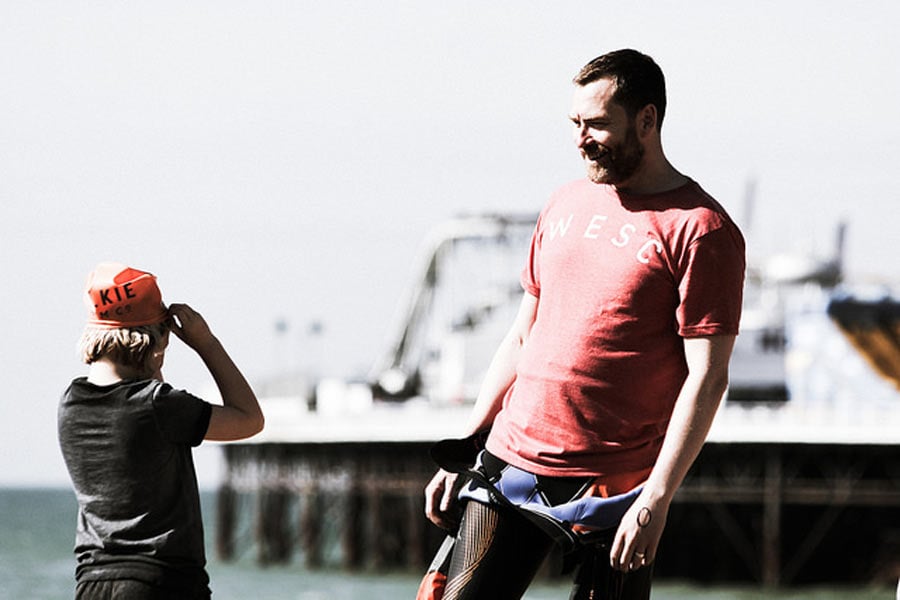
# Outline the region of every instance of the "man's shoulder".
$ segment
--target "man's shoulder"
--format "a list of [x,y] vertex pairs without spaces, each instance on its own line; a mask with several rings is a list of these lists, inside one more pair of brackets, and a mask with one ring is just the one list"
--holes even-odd
[[727,211],[722,204],[695,181],[691,179],[683,185],[664,194],[664,201],[659,204],[659,208],[671,212],[673,216],[681,213],[682,218],[710,220],[721,225],[734,226],[733,221]]
[[711,194],[693,179],[689,179],[685,184],[676,189],[671,192],[673,197],[681,199],[689,205],[695,206],[699,209],[704,210],[708,210],[727,215],[727,212],[715,197]]

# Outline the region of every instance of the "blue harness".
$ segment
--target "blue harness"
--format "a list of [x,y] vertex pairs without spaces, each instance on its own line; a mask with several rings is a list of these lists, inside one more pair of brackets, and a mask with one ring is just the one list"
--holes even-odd
[[586,485],[568,500],[553,505],[541,488],[539,477],[516,467],[505,463],[498,473],[489,475],[485,467],[485,452],[483,448],[483,437],[478,439],[474,437],[463,440],[445,440],[436,444],[431,455],[442,468],[468,476],[470,480],[460,491],[459,498],[487,504],[495,504],[513,508],[543,530],[566,550],[571,550],[582,542],[579,533],[573,530],[573,526],[581,526],[593,531],[609,530],[617,527],[622,517],[642,491],[643,486],[639,486],[625,493],[609,497],[585,496]]
[[511,465],[505,465],[497,479],[490,479],[484,474],[483,463],[484,450],[479,455],[475,465],[467,474],[473,478],[460,492],[459,498],[488,504],[493,503],[514,507],[564,546],[577,544],[579,534],[573,530],[573,526],[578,525],[595,531],[611,529],[617,527],[622,517],[644,488],[640,486],[620,495],[608,497],[580,496],[559,504],[552,505],[540,488],[538,479],[535,475]]

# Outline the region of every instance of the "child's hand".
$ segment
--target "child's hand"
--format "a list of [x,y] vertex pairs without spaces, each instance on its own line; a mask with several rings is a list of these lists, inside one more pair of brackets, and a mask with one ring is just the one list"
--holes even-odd
[[208,325],[202,316],[188,305],[184,304],[170,304],[169,313],[171,329],[179,339],[196,351],[215,339]]

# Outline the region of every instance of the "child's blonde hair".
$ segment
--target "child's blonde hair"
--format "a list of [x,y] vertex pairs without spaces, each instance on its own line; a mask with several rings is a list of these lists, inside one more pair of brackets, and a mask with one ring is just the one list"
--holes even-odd
[[139,369],[145,368],[153,351],[169,331],[169,325],[165,322],[155,324],[123,328],[105,328],[88,325],[85,329],[78,344],[78,352],[83,362],[90,364],[99,360],[104,357],[108,357],[116,363]]

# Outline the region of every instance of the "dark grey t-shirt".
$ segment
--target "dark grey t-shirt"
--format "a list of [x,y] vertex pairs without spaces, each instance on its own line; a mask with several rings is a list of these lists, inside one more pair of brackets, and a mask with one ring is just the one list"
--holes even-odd
[[202,442],[209,424],[212,406],[190,394],[155,380],[129,380],[107,386],[97,386],[80,377],[73,382],[62,396],[58,413],[58,431],[61,448],[75,491],[79,506],[75,551],[77,558],[76,579],[82,580],[136,579],[160,585],[190,589],[208,584],[198,489],[191,450]]

